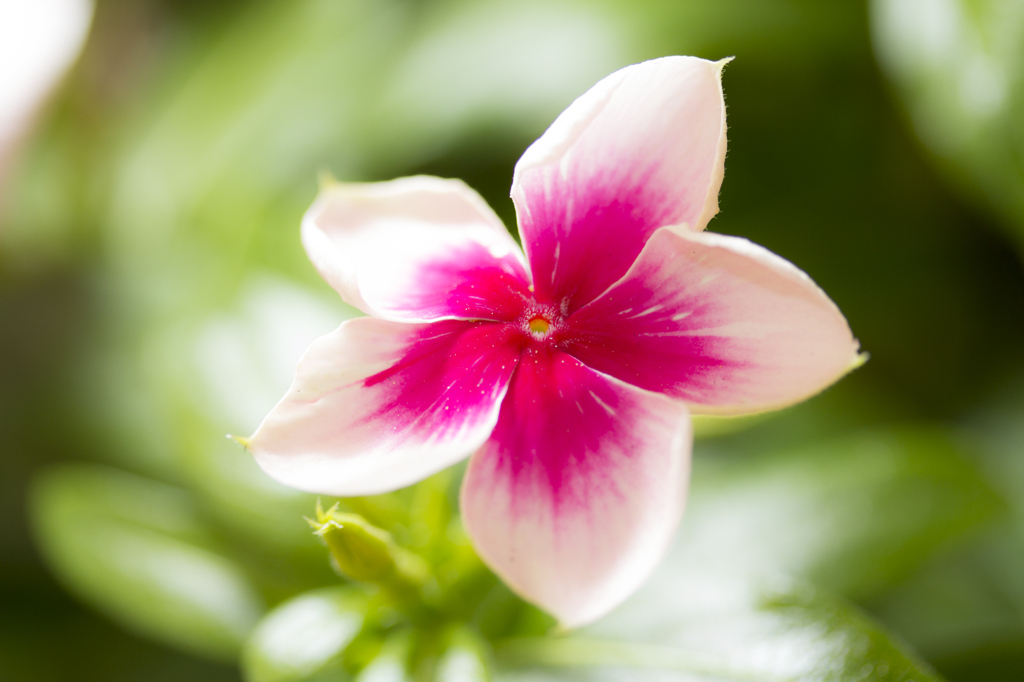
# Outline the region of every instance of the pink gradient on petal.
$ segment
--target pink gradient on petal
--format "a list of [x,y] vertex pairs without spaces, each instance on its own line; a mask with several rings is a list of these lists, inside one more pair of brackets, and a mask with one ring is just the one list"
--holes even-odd
[[470,243],[454,248],[443,256],[421,264],[412,276],[413,284],[406,295],[395,302],[394,308],[418,311],[419,315],[428,318],[454,317],[508,321],[514,320],[532,300],[532,294],[529,290],[529,277],[520,261],[515,258],[496,259],[486,247],[476,243]]
[[665,228],[656,233],[627,275],[598,299],[578,311],[567,323],[569,333],[561,348],[589,366],[634,385],[685,400],[697,413],[741,413],[781,407],[802,400],[830,385],[857,362],[858,345],[840,311],[806,275],[783,259],[743,239],[708,233],[697,234]]
[[607,77],[573,103],[518,161],[511,195],[516,205],[522,241],[534,276],[538,301],[563,306],[569,314],[598,296],[627,271],[652,233],[664,225],[685,224],[694,231],[702,230],[717,211],[717,195],[723,176],[726,141],[725,110],[720,78],[723,62],[715,63],[690,57],[669,57],[627,67]]
[[[459,181],[426,176],[417,176],[381,183],[328,184],[303,218],[302,242],[315,267],[344,300],[371,316],[420,323],[447,317],[505,319],[516,292],[529,288],[529,277],[521,251],[498,218],[478,194]],[[478,286],[485,296],[473,295]]]
[[[565,311],[569,313],[596,297],[624,272],[635,259],[652,230],[673,221],[674,213],[664,209],[671,204],[653,197],[654,192],[640,187],[624,188],[613,178],[598,177],[579,187],[550,182],[549,174],[557,175],[559,168],[525,175],[520,186],[523,193],[532,199],[529,213],[520,216],[521,231],[530,238],[531,269],[536,273],[536,294],[538,302],[559,305],[566,300]],[[566,206],[579,208],[579,213],[566,210]],[[637,184],[642,186],[647,181],[641,177]],[[647,170],[644,175],[650,177],[655,171]]]
[[498,393],[508,382],[517,363],[519,333],[503,324],[458,320],[442,320],[418,328],[409,338],[400,358],[390,367],[363,380],[362,385],[379,393],[375,408],[363,417],[362,424],[386,422],[389,430],[402,434],[402,440],[420,440],[430,438],[443,438],[482,416],[481,407],[488,412]]
[[614,608],[644,580],[664,553],[681,516],[687,480],[690,439],[688,412],[682,403],[630,387],[587,368],[572,357],[542,344],[526,349],[507,393],[492,438],[473,456],[463,484],[462,505],[464,521],[480,555],[518,594],[552,612],[566,627],[584,624]]
[[425,324],[411,324],[359,317],[344,323],[338,330],[315,341],[301,361],[292,388],[266,418],[250,440],[250,447],[261,467],[277,481],[310,492],[348,496],[380,493],[409,485],[468,456],[486,440],[496,423],[499,406],[518,360],[517,331],[502,323],[447,320]]

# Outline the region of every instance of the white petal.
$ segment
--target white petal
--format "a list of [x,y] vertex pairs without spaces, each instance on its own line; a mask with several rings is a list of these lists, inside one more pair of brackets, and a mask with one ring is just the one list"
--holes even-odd
[[589,366],[632,384],[686,401],[695,414],[740,414],[780,408],[802,400],[824,389],[860,363],[858,344],[840,310],[808,276],[786,260],[744,239],[711,233],[694,233],[676,227],[657,231],[624,279],[570,319],[575,344],[567,351]]
[[[503,305],[520,300],[530,283],[519,248],[486,203],[461,181],[419,176],[380,183],[356,184],[329,184],[303,217],[302,241],[313,264],[345,301],[371,315],[387,319],[424,321],[446,317],[503,319]],[[475,295],[481,288],[490,291],[488,296]]]
[[304,491],[345,496],[374,494],[393,490],[416,482],[468,456],[487,439],[497,421],[498,409],[517,361],[516,347],[506,343],[504,324],[447,320],[426,324],[406,324],[370,318],[358,318],[344,322],[338,330],[315,341],[301,361],[291,390],[265,419],[248,443],[260,466],[274,479]]
[[550,350],[524,355],[506,397],[493,436],[472,458],[463,483],[461,502],[464,523],[481,557],[517,594],[554,614],[565,628],[589,623],[613,609],[642,584],[664,555],[681,517],[687,488],[691,439],[688,412],[682,403],[623,384],[589,369],[563,353]]
[[626,272],[652,233],[661,226],[685,224],[695,231],[702,230],[717,211],[717,196],[723,177],[726,146],[725,108],[721,84],[722,62],[712,62],[690,57],[667,57],[631,66],[611,74],[574,102],[526,152],[517,164],[511,193],[518,212],[520,231],[541,302],[563,306],[570,312],[592,300]]

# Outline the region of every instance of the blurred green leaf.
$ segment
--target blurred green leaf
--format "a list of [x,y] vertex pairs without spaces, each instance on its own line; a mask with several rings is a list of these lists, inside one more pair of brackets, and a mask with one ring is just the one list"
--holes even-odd
[[[679,540],[668,561],[679,572],[726,572],[755,580],[777,574],[799,576],[857,599],[882,590],[908,576],[939,549],[1005,513],[1005,506],[951,432],[938,428],[907,428],[871,431],[803,446],[797,449],[743,458],[698,446],[691,501]],[[757,431],[740,437],[757,440]]]
[[447,647],[438,662],[437,679],[442,682],[489,682],[492,678],[492,665],[490,647],[480,636],[468,628],[460,627],[451,633],[447,643]]
[[311,549],[320,552],[301,516],[311,514],[317,497],[281,485],[263,474],[249,453],[225,435],[250,435],[289,387],[298,360],[310,342],[335,328],[355,312],[334,295],[317,295],[283,278],[261,271],[246,278],[236,300],[217,310],[151,325],[135,349],[129,341],[111,342],[98,349],[101,357],[88,377],[92,387],[82,407],[91,425],[102,425],[116,445],[101,453],[114,463],[189,486],[218,521],[231,530],[232,535],[252,545],[277,550]]
[[[366,133],[372,140],[372,153],[367,160],[371,167],[389,172],[423,163],[475,129],[485,128],[495,144],[510,137],[525,145],[542,132],[571,101],[607,74],[630,63],[629,36],[615,6],[578,0],[446,0],[425,4],[406,46],[399,54],[377,101],[369,103]],[[511,172],[504,180],[506,195],[511,181]]]
[[133,630],[195,653],[226,659],[234,657],[264,608],[262,601],[242,570],[216,550],[217,544],[201,520],[191,496],[184,491],[118,471],[97,466],[66,466],[48,470],[36,480],[31,501],[37,540],[57,574],[71,591]]
[[970,669],[979,660],[994,658],[995,662],[977,675],[977,679],[1017,679],[1024,657],[1024,573],[1019,568],[1024,565],[1024,389],[1024,373],[1008,370],[1004,377],[1004,385],[968,423],[965,432],[978,452],[978,467],[1006,502],[1008,513],[971,542],[946,548],[903,583],[867,603],[871,610],[903,635],[915,648],[944,668]]
[[378,653],[359,673],[355,678],[355,682],[412,682],[413,678],[410,669],[410,665],[414,641],[411,630],[399,630],[389,635]]
[[194,308],[200,300],[217,306],[231,299],[246,263],[269,255],[278,267],[304,274],[308,271],[296,239],[297,220],[315,192],[315,170],[328,164],[343,177],[349,175],[363,155],[353,125],[365,89],[370,86],[401,32],[402,4],[393,1],[331,0],[301,0],[287,3],[251,3],[207,52],[196,59],[191,72],[169,83],[154,106],[156,114],[120,163],[109,220],[111,245],[118,269],[137,283],[133,295],[165,311]]
[[343,657],[346,647],[353,642],[363,627],[367,602],[365,596],[359,590],[348,587],[335,587],[304,593],[278,606],[261,620],[246,645],[242,658],[242,669],[247,682],[283,682],[344,680],[348,678],[343,666]]
[[333,297],[318,296],[284,279],[261,271],[246,279],[237,300],[228,308],[194,320],[157,327],[147,339],[147,355],[160,360],[150,363],[150,388],[158,394],[175,426],[173,430],[178,463],[186,479],[215,515],[238,536],[258,545],[288,550],[315,548],[321,558],[321,547],[310,538],[309,529],[302,517],[313,513],[316,497],[284,486],[264,475],[248,452],[224,437],[226,433],[248,436],[289,388],[299,359],[311,341],[335,328],[356,312]]
[[826,3],[810,0],[649,0],[641,1],[605,0],[604,4],[617,11],[617,20],[626,25],[631,36],[630,47],[635,60],[649,59],[670,54],[689,54],[715,60],[730,56],[753,60],[763,67],[788,69],[813,56],[819,58],[838,54],[847,57],[856,50],[859,39],[859,20],[864,8],[860,3],[843,1]]
[[[1021,658],[1020,651],[1024,643],[1024,576],[1018,568],[1024,564],[1024,544],[1001,528],[971,544],[937,556],[908,580],[867,603],[868,607],[890,627],[894,629],[918,651],[942,669],[952,663],[968,664],[976,657],[985,658],[988,649],[1010,647],[1018,649],[1016,670],[1019,675]],[[977,679],[1016,679],[1017,675],[991,678],[982,676]]]
[[874,42],[879,60],[907,105],[918,136],[940,160],[945,171],[969,193],[986,202],[1014,229],[1019,240],[1024,240],[1024,5],[1018,0],[874,0],[871,4]]
[[616,681],[737,680],[823,682],[935,682],[941,679],[856,609],[835,597],[795,586],[753,589],[748,585],[718,581],[704,588],[714,594],[711,608],[678,610],[670,622],[633,620],[617,629],[608,626],[615,616],[601,624],[565,638],[511,640],[497,648],[500,682]]

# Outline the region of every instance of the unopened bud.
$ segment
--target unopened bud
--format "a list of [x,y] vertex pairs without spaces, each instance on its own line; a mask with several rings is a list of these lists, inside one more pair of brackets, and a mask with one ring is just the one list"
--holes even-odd
[[359,515],[338,512],[337,505],[324,513],[318,501],[316,521],[309,520],[316,534],[324,540],[342,573],[354,580],[379,584],[394,591],[405,592],[419,589],[428,578],[428,570],[422,558],[396,545],[387,532],[375,526]]

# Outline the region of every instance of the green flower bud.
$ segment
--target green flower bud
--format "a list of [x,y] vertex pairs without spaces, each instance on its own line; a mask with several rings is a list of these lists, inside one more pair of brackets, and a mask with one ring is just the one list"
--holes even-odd
[[397,545],[387,532],[373,525],[360,515],[339,512],[337,504],[325,513],[318,502],[315,521],[307,519],[317,535],[325,541],[340,571],[353,580],[377,584],[404,597],[417,595],[430,576],[426,563],[421,557]]

